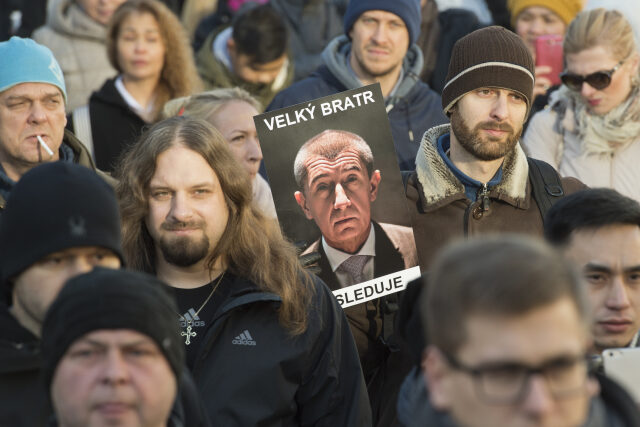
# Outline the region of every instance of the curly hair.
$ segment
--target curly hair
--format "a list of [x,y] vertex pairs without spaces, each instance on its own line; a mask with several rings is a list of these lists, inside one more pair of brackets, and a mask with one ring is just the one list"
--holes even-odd
[[154,174],[158,156],[173,146],[180,145],[196,152],[204,158],[218,177],[229,212],[229,220],[219,241],[207,259],[209,269],[220,259],[230,272],[253,281],[260,289],[279,295],[282,300],[278,313],[280,323],[294,335],[303,333],[307,327],[307,310],[314,292],[309,276],[300,265],[294,246],[284,239],[276,222],[262,214],[252,203],[252,190],[249,177],[237,163],[232,154],[224,137],[210,124],[202,119],[181,116],[167,119],[151,126],[124,155],[115,174],[119,180],[116,190],[121,210],[124,257],[129,268],[154,274],[156,257],[155,244],[144,222],[149,212],[148,203],[149,184]]
[[157,120],[165,103],[170,99],[191,94],[200,90],[202,86],[195,64],[193,52],[186,33],[180,21],[170,9],[162,3],[156,0],[128,0],[120,5],[114,13],[108,25],[106,43],[108,57],[111,64],[119,73],[123,72],[118,60],[117,42],[122,22],[133,13],[150,13],[157,22],[165,48],[165,55],[163,68],[155,92],[156,96],[154,104],[153,120]]

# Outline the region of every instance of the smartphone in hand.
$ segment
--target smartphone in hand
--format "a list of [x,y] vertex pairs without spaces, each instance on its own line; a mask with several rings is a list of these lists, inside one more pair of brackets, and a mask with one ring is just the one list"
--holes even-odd
[[543,76],[547,78],[552,82],[552,85],[558,85],[561,83],[559,75],[564,70],[563,47],[563,36],[557,35],[544,35],[537,38],[535,42],[536,54],[536,66],[547,66],[551,68],[551,72]]

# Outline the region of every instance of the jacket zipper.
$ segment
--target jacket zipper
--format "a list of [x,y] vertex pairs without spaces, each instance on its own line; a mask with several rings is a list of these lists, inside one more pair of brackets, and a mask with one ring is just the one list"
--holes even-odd
[[489,209],[490,200],[488,196],[488,188],[486,183],[484,183],[478,195],[478,199],[481,203],[483,212],[487,212]]

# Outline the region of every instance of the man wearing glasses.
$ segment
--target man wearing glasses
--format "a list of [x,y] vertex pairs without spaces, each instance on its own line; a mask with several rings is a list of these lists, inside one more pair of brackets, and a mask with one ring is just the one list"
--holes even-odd
[[640,426],[640,415],[630,397],[612,381],[590,376],[586,353],[590,345],[590,311],[586,294],[579,275],[552,249],[540,242],[520,236],[507,235],[473,240],[447,247],[435,260],[427,288],[421,294],[420,309],[429,344],[422,355],[422,373],[405,382],[398,405],[401,424],[441,427],[463,426],[467,427],[526,426],[566,427],[589,426]]

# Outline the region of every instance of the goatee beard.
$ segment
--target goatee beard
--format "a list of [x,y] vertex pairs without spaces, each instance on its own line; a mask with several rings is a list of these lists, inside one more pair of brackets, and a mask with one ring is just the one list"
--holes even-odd
[[196,241],[186,236],[170,238],[162,237],[159,242],[159,246],[164,258],[167,263],[180,267],[188,267],[193,265],[204,259],[208,255],[210,243],[207,236],[203,236]]
[[[522,127],[516,132],[510,124],[491,121],[483,122],[478,124],[472,129],[469,128],[456,109],[452,112],[451,119],[451,129],[460,145],[469,153],[478,159],[484,161],[491,161],[503,158],[514,149],[522,133]],[[488,137],[484,138],[480,136],[481,129],[493,129],[507,131],[506,139]]]

